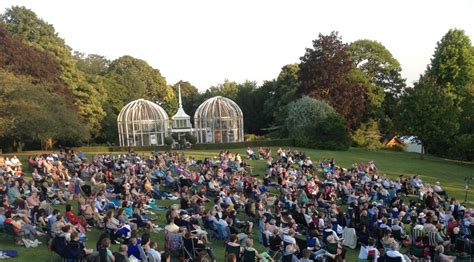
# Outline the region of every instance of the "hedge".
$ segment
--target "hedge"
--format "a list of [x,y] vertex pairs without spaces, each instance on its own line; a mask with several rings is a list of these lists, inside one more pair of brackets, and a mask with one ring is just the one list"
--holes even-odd
[[[229,149],[246,148],[247,146],[256,147],[267,147],[284,146],[282,147],[294,146],[294,140],[290,139],[279,139],[275,140],[262,140],[242,142],[230,143],[203,144],[198,144],[192,145],[191,149],[183,149],[186,150],[206,150],[225,149]],[[76,147],[72,148],[74,151],[79,152],[126,152],[132,149],[135,151],[169,151],[170,147],[168,146],[156,146],[134,147],[122,147],[114,146],[116,147],[98,146],[87,146],[85,147]]]

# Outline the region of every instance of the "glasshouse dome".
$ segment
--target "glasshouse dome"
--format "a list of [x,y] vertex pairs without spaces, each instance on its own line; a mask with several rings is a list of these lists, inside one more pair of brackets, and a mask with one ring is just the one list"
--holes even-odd
[[150,101],[142,99],[138,99],[129,103],[122,108],[117,118],[118,129],[120,146],[140,146],[163,145],[165,136],[167,135],[168,129],[168,116],[162,107]]
[[233,101],[225,97],[217,96],[205,101],[198,107],[194,115],[194,129],[198,143],[223,143],[244,141],[243,113],[238,105]]

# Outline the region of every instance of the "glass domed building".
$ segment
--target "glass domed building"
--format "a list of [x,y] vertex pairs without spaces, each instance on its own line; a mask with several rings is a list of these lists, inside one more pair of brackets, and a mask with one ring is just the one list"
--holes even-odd
[[169,120],[168,116],[164,109],[157,104],[144,99],[139,99],[131,102],[122,108],[117,118],[119,140],[120,146],[143,146],[164,145],[164,138],[168,135]]
[[204,101],[197,109],[194,115],[194,134],[196,135],[198,143],[227,143],[244,141],[244,137],[243,114],[239,106],[235,102],[228,98],[219,96],[216,96]]

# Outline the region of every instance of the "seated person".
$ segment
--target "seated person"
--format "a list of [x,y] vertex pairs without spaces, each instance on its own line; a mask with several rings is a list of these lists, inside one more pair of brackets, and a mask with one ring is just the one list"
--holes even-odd
[[390,250],[385,253],[385,254],[380,257],[384,259],[384,261],[390,260],[388,261],[397,261],[397,260],[401,262],[412,261],[406,259],[405,255],[399,252],[399,244],[395,241],[391,243]]
[[115,262],[123,262],[128,261],[128,246],[126,245],[122,245],[119,247],[119,251],[114,253]]
[[98,252],[93,250],[94,249],[89,249],[85,248],[84,244],[79,241],[80,240],[80,236],[78,232],[72,232],[71,234],[69,243],[67,244],[64,257],[69,259],[80,260],[85,259],[90,261],[91,260],[95,260],[99,258],[99,254]]
[[368,241],[368,245],[366,246],[362,246],[360,250],[358,258],[364,260],[369,260],[371,261],[375,259],[376,260],[379,258],[380,254],[380,253],[376,247],[375,246],[375,240],[372,238],[371,237]]
[[29,239],[34,239],[38,237],[43,236],[44,234],[36,230],[36,228],[32,225],[27,222],[28,221],[26,217],[25,217],[21,220],[15,221],[12,217],[12,212],[8,210],[5,214],[5,219],[4,224],[12,224],[14,232],[19,235],[21,234],[22,235]]

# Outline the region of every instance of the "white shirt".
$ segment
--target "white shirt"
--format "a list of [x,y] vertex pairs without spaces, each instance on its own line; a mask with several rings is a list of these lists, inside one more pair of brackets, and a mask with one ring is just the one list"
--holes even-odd
[[148,252],[148,261],[151,262],[161,262],[161,256],[160,252],[156,251],[158,250],[152,249],[150,248]]
[[404,257],[399,251],[394,251],[390,250],[386,252],[387,255],[392,258],[400,257],[402,261],[402,262],[406,262],[405,258]]
[[284,235],[283,240],[285,242],[291,244],[296,244],[296,242],[295,238],[289,235]]
[[374,247],[367,246],[367,247],[362,246],[360,250],[360,252],[358,258],[361,259],[367,259],[368,257],[369,251],[375,251],[376,261],[379,258],[380,252]]

